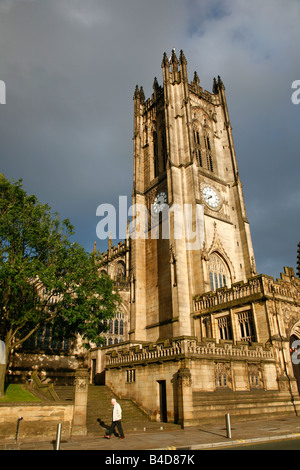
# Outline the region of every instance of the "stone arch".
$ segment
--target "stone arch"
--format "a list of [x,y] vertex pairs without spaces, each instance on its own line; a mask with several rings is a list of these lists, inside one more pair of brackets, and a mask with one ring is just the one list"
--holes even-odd
[[202,129],[201,128],[202,126],[200,121],[198,120],[200,119],[194,118],[192,122],[192,127],[193,131],[196,130]]
[[126,276],[126,268],[125,263],[121,260],[116,263],[114,271],[114,277],[116,278],[120,278],[124,279]]
[[296,338],[294,339],[299,339],[300,341],[300,320],[298,320],[292,327],[290,333],[291,338],[293,336]]
[[203,110],[201,110],[201,114],[200,115],[193,118],[192,123],[192,130],[195,131],[200,131],[202,136],[206,134],[212,136],[213,136],[214,130],[212,121],[210,116]]
[[217,250],[210,253],[208,260],[208,268],[210,284],[212,290],[216,290],[217,288],[224,287],[230,287],[232,283],[232,279],[229,265],[221,254]]
[[118,331],[117,335],[121,341],[126,341],[128,338],[128,330],[129,314],[130,310],[129,306],[128,301],[126,298],[122,298],[122,292],[120,292],[121,298],[121,302],[119,308],[119,312],[114,319],[114,326],[116,326],[116,320],[118,323]]
[[208,126],[212,131],[213,129],[212,116],[209,110],[204,108],[203,106],[196,106],[192,108],[193,117],[192,122],[196,122],[203,127]]
[[230,285],[227,286],[231,288],[231,284],[235,281],[236,277],[234,267],[222,244],[218,235],[217,226],[216,222],[215,224],[214,222],[214,235],[213,240],[210,247],[207,252],[208,258],[210,257],[213,252],[217,253],[223,260],[227,266],[229,271],[230,277]]
[[194,147],[194,161],[199,167],[209,171],[213,173],[216,166],[214,144],[213,129],[211,125],[211,121],[209,116],[201,109],[201,115],[199,116],[195,112],[195,116],[192,122],[192,127]]

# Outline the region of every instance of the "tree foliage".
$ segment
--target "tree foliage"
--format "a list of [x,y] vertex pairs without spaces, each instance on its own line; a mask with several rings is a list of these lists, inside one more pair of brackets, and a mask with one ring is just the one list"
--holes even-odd
[[7,359],[12,349],[19,345],[45,325],[50,324],[57,339],[69,338],[79,334],[87,344],[101,342],[101,332],[106,331],[106,319],[113,317],[117,310],[120,302],[118,294],[113,291],[112,281],[105,275],[99,276],[97,265],[100,259],[98,254],[88,253],[78,244],[71,241],[74,230],[69,220],[60,220],[58,214],[52,212],[48,205],[39,203],[35,196],[28,196],[22,187],[22,181],[10,182],[1,174],[0,179],[0,339],[5,342]]

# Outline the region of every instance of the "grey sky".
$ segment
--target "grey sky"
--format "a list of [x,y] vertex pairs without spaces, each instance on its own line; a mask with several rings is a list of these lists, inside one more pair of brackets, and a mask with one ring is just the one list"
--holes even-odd
[[[146,97],[151,95],[154,76],[162,84],[161,60],[165,51],[170,55],[172,47],[183,50],[187,59],[190,81],[196,69],[204,89],[211,91],[214,76],[220,75],[225,85],[240,174],[244,187],[247,212],[250,223],[258,271],[278,277],[284,265],[295,267],[297,244],[300,240],[299,134],[300,120],[300,106],[292,103],[292,82],[300,79],[300,0],[38,0],[0,0],[0,80],[6,81],[6,104],[0,106],[1,172],[10,179],[22,178],[25,190],[47,203],[64,218],[69,218],[75,226],[77,241],[90,251],[96,238],[96,207],[102,203],[118,204],[118,195],[127,195],[129,204],[132,190],[132,173],[133,95],[136,83],[144,87]],[[98,249],[105,250],[108,243],[97,240]]]

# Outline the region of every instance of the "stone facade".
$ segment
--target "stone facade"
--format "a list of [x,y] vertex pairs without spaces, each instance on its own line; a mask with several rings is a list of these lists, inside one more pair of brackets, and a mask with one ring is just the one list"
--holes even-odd
[[[239,416],[281,412],[298,413],[300,404],[297,365],[291,360],[291,342],[300,336],[300,280],[291,268],[285,268],[279,280],[257,274],[249,224],[247,217],[223,83],[220,78],[214,79],[212,93],[202,90],[196,71],[192,83],[188,81],[185,55],[181,51],[179,60],[173,50],[170,60],[164,55],[162,64],[163,86],[154,80],[152,97],[146,100],[142,88],[136,87],[134,98],[134,166],[132,203],[143,209],[143,231],[137,230],[141,225],[141,214],[135,214],[129,246],[130,301],[128,341],[90,352],[90,358],[99,373],[105,370],[105,381],[119,396],[132,398],[155,419],[163,421],[170,420],[186,425],[224,415],[228,411]],[[190,208],[188,226],[183,223],[178,227],[175,208]],[[164,221],[168,217],[167,236],[164,236]]]
[[102,366],[106,368],[106,382],[119,396],[133,399],[156,419],[161,421],[162,417],[160,389],[165,382],[165,397],[168,420],[191,424],[204,419],[223,416],[226,410],[237,415],[283,412],[282,413],[300,412],[298,365],[291,363],[291,340],[300,338],[300,279],[294,277],[293,270],[286,268],[280,279],[275,281],[271,277],[262,275],[253,277],[246,283],[241,283],[199,296],[194,301],[194,310],[192,314],[194,336],[185,336],[153,342],[127,342],[105,350]]
[[20,425],[18,437],[21,440],[30,436],[37,440],[47,439],[51,438],[55,441],[57,429],[58,423],[63,423],[62,430],[62,439],[70,439],[72,432],[72,426],[74,415],[74,407],[72,403],[48,403],[6,403],[4,402],[0,404],[0,435],[1,443],[15,439],[16,435],[16,424],[19,418],[23,418]]
[[[131,267],[135,282],[135,301],[131,309],[129,338],[155,341],[159,339],[193,334],[190,316],[194,296],[225,285],[229,287],[237,281],[245,281],[256,273],[254,255],[237,163],[223,84],[220,78],[214,82],[214,94],[201,89],[197,73],[192,83],[188,82],[186,60],[181,52],[179,62],[173,50],[170,64],[165,54],[162,65],[164,86],[160,87],[155,78],[152,98],[145,100],[143,91],[137,87],[134,97],[134,162],[133,203],[145,207],[151,220],[152,228],[156,201],[164,196],[169,213],[169,234],[167,238],[163,238],[163,212],[157,215],[157,232],[148,230],[147,238],[135,233],[131,243]],[[190,209],[189,226],[184,225],[179,232],[174,208],[181,208],[183,212]],[[201,237],[198,244],[188,234],[189,229]],[[197,213],[203,216],[199,225],[196,218]]]
[[[170,60],[164,55],[162,64],[163,87],[154,79],[152,97],[146,100],[142,88],[137,86],[134,94],[133,171],[132,204],[137,209],[125,241],[113,246],[111,239],[99,265],[99,274],[106,273],[113,279],[122,299],[121,311],[111,323],[104,347],[91,349],[88,359],[91,382],[108,384],[119,397],[132,399],[157,421],[176,421],[184,426],[224,416],[228,412],[237,416],[252,416],[267,413],[299,413],[300,378],[296,340],[300,340],[300,280],[291,268],[285,268],[279,279],[257,274],[252,243],[234,145],[224,87],[221,77],[214,79],[212,93],[203,90],[196,71],[192,82],[188,82],[186,58],[181,51],[179,60],[173,50]],[[14,364],[15,369],[36,367],[51,377],[74,377],[75,370],[85,364],[79,348],[76,353],[60,353],[54,365],[52,356],[42,349],[38,363],[34,362],[33,350],[26,356],[24,352]]]
[[[113,279],[115,288],[117,289],[121,297],[121,305],[120,310],[112,320],[110,320],[110,327],[108,333],[104,334],[106,345],[110,345],[122,342],[128,339],[128,329],[130,298],[130,245],[129,234],[124,242],[119,242],[117,246],[113,246],[111,237],[109,237],[108,246],[108,250],[100,255],[102,259],[99,265],[99,274],[102,275],[104,273]],[[96,250],[96,241],[94,245],[94,250]]]

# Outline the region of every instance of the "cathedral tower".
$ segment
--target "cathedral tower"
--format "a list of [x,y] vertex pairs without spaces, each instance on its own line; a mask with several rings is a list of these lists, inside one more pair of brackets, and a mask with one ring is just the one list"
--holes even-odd
[[[245,281],[256,274],[256,270],[249,223],[247,218],[241,181],[239,175],[225,93],[225,88],[221,79],[214,79],[212,93],[202,89],[196,71],[192,83],[188,81],[186,58],[181,50],[179,60],[173,50],[170,59],[164,54],[162,63],[163,87],[154,79],[152,97],[146,100],[142,89],[137,86],[134,95],[134,172],[132,201],[136,211],[132,226],[131,253],[131,313],[129,337],[133,340],[152,341],[194,334],[191,317],[194,296],[240,281]],[[182,216],[177,211],[181,208]]]

